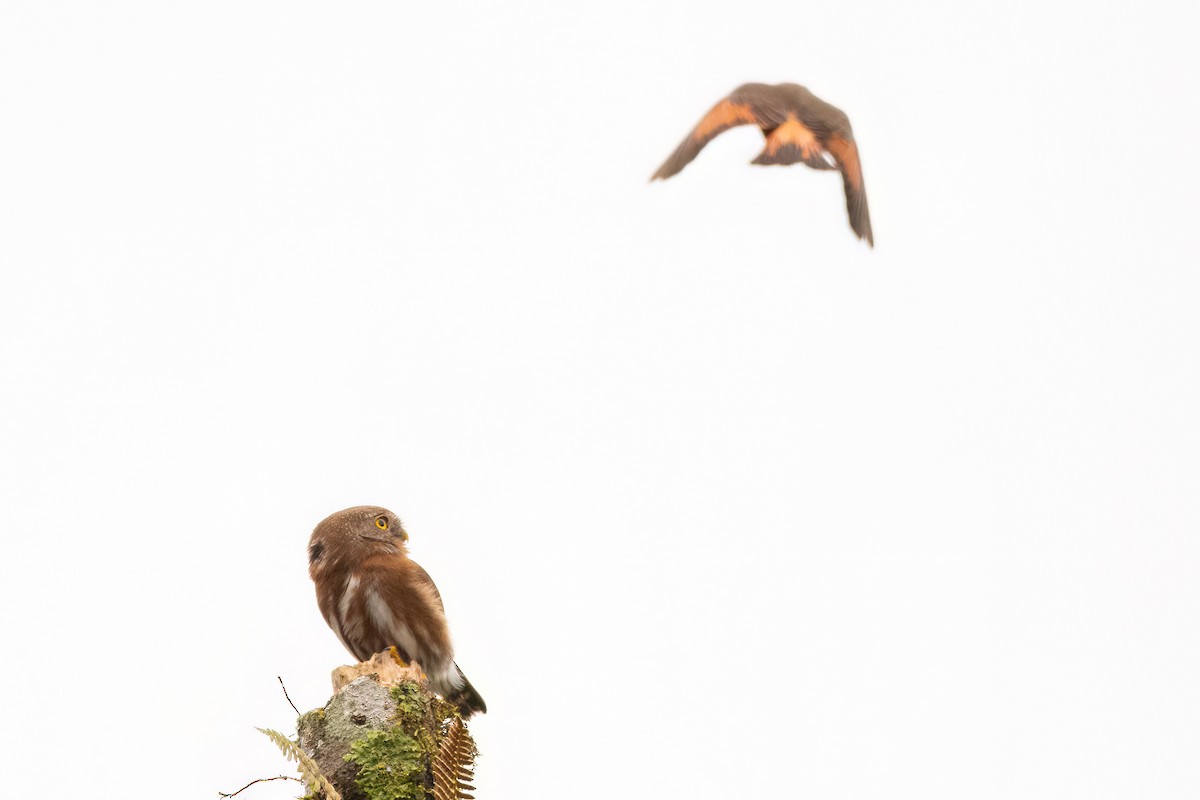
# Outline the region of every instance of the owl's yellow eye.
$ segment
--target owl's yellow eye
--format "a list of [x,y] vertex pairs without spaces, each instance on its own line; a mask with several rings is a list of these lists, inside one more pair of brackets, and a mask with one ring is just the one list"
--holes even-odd
[[387,530],[388,526],[387,518],[383,516],[380,516],[375,519],[375,526],[382,530]]

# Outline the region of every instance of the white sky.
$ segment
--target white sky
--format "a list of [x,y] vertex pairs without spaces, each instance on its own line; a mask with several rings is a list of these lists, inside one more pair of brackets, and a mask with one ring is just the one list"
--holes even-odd
[[[308,533],[326,514],[355,503],[385,504],[405,518],[413,551],[444,592],[461,664],[492,709],[477,725],[480,799],[768,796],[818,798],[1176,798],[1200,796],[1199,508],[1197,196],[1196,10],[1181,3],[588,3],[110,3],[6,2],[0,10],[0,444],[6,541],[0,574],[6,724],[0,728],[7,795],[213,798],[254,778],[294,772],[254,726],[294,729],[276,674],[303,710],[326,702],[330,670],[351,660],[318,614],[304,560]],[[744,81],[798,81],[849,113],[860,146],[878,248],[872,252],[850,234],[837,174],[747,166],[762,142],[754,129],[731,130],[666,184],[646,180],[713,101]],[[296,796],[295,783],[251,788],[249,800]]]

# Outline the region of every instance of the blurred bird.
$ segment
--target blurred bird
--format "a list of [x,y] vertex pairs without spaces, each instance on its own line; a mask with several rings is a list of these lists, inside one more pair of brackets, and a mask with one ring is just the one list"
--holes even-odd
[[453,660],[453,650],[440,593],[425,570],[406,556],[408,535],[398,518],[385,508],[361,505],[332,514],[315,527],[309,542],[310,574],[314,582],[319,608],[331,628],[350,652],[361,662],[394,646],[405,661],[416,661],[429,678],[430,686],[469,718],[474,712],[486,712],[486,704]]
[[682,170],[712,138],[730,128],[751,123],[758,126],[766,138],[765,148],[751,163],[761,165],[788,165],[801,162],[814,169],[822,170],[839,169],[842,173],[850,224],[855,234],[873,247],[873,237],[859,157],[848,118],[842,111],[818,98],[803,86],[787,83],[776,85],[750,83],[739,87],[710,110],[653,176],[651,180],[668,178]]

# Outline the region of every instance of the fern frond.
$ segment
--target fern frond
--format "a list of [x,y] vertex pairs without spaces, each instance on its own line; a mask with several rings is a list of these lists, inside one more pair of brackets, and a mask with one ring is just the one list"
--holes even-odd
[[476,789],[469,783],[473,778],[474,761],[477,755],[477,749],[474,741],[462,720],[456,716],[448,726],[433,763],[432,769],[434,779],[433,792],[434,800],[474,800],[473,795],[466,793]]
[[293,741],[279,732],[269,729],[256,729],[272,740],[287,758],[297,762],[298,770],[310,792],[314,793],[321,792],[326,800],[341,800],[341,796],[320,770],[319,766]]

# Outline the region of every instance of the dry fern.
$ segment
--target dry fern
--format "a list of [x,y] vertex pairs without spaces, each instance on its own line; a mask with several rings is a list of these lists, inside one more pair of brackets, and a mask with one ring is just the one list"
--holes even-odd
[[259,728],[258,730],[272,740],[289,760],[297,761],[299,771],[309,791],[314,794],[321,792],[326,800],[341,800],[341,796],[329,781],[321,772],[317,764],[293,741],[277,731]]
[[475,743],[462,720],[456,717],[450,723],[442,740],[432,766],[434,780],[433,791],[434,800],[473,800],[473,795],[466,793],[476,789],[469,783],[473,778],[473,766],[477,751]]

